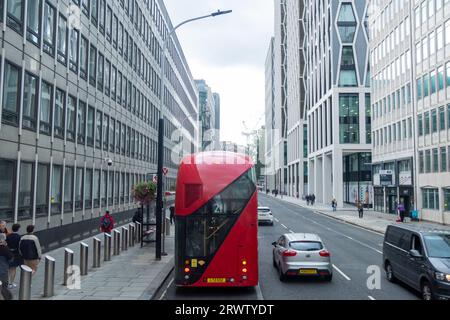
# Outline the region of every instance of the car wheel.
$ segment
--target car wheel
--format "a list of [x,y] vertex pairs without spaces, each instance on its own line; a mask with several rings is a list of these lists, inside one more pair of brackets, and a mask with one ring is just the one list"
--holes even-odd
[[273,256],[273,265],[276,269],[277,267],[277,265],[275,261],[275,259]]
[[272,221],[270,224],[270,226],[274,226],[274,222]]
[[332,280],[332,274],[329,275],[325,276],[324,275],[324,280],[328,282],[331,282]]
[[429,282],[425,280],[422,284],[421,287],[421,291],[422,299],[425,300],[433,300],[433,295],[431,287]]
[[281,265],[278,265],[278,269],[279,277],[280,281],[284,282],[286,279],[286,275],[283,273]]
[[387,261],[385,269],[386,273],[386,277],[388,281],[394,283],[396,280],[395,275],[394,277],[393,269],[390,263],[388,262]]

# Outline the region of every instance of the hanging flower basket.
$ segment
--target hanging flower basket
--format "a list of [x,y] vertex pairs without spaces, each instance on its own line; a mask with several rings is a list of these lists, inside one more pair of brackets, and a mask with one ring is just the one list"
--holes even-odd
[[156,190],[156,183],[152,182],[141,182],[137,184],[132,188],[132,193],[134,198],[141,206],[150,204],[155,198]]

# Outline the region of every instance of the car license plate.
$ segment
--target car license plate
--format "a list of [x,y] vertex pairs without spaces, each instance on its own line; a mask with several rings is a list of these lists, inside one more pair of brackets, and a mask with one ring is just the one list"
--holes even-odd
[[299,272],[301,274],[307,274],[309,275],[313,274],[317,274],[317,270],[313,269],[300,269]]
[[207,278],[207,283],[226,283],[226,278]]

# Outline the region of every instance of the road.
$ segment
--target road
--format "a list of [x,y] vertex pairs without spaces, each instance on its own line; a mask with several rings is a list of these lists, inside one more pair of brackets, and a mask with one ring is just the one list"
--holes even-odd
[[[173,283],[173,274],[165,281],[155,299],[180,300],[199,300],[206,299],[223,300],[227,299],[236,300],[258,299],[277,300],[337,300],[418,300],[420,295],[405,285],[393,284],[387,281],[382,268],[382,249],[383,235],[353,225],[347,224],[304,208],[259,193],[259,205],[271,207],[275,220],[274,226],[259,226],[259,286],[255,288],[236,289],[202,288],[176,288]],[[333,279],[331,283],[313,279],[290,279],[285,282],[280,282],[276,270],[272,265],[272,242],[277,240],[283,233],[296,232],[316,233],[321,237],[330,253],[334,269]],[[378,267],[380,271],[380,287],[375,289],[369,289],[367,285],[369,276],[368,267],[374,268]]]

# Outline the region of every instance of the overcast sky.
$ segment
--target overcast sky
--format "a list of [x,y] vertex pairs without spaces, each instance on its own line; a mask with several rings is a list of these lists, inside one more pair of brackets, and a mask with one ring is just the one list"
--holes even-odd
[[234,11],[230,14],[198,21],[183,26],[176,31],[194,78],[199,79],[204,79],[214,92],[220,93],[221,98],[221,140],[227,140],[245,144],[245,138],[241,133],[244,129],[242,122],[245,121],[249,130],[256,129],[264,124],[265,84],[265,60],[270,38],[273,34],[273,0],[164,0],[173,24],[176,25],[183,20],[207,14],[218,9]]

